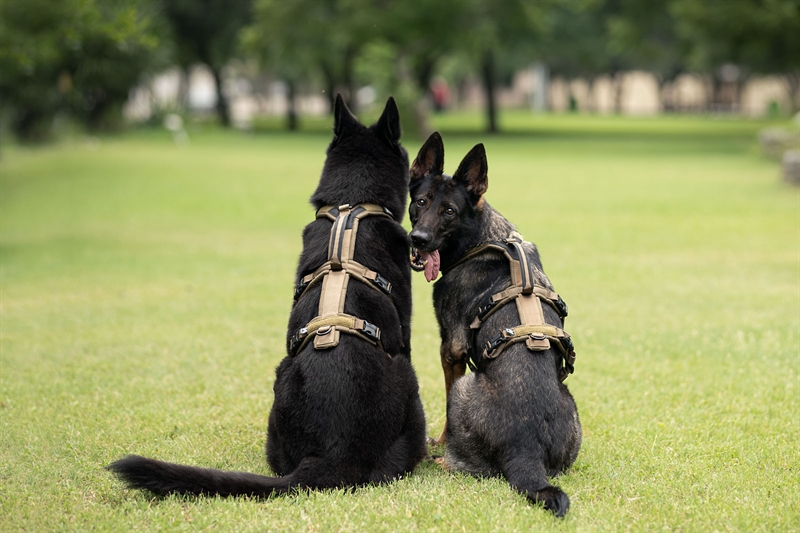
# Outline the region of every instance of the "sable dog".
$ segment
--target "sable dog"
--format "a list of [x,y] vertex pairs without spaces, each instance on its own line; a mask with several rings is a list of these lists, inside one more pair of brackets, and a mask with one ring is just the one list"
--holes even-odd
[[[422,147],[410,170],[410,216],[413,228],[409,236],[413,247],[412,268],[424,270],[428,282],[437,277],[440,267],[444,274],[434,287],[434,305],[442,339],[441,356],[447,395],[447,423],[438,443],[447,442],[446,455],[440,462],[446,468],[483,476],[504,475],[514,489],[561,517],[569,508],[569,497],[558,488],[550,485],[547,480],[568,468],[575,461],[581,444],[582,434],[575,402],[562,381],[572,370],[574,355],[570,338],[562,329],[566,307],[544,274],[536,246],[521,239],[512,224],[490,206],[483,197],[488,185],[486,155],[482,144],[478,144],[466,156],[452,177],[443,174],[444,149],[440,135],[434,132]],[[468,362],[475,372],[462,378]]]
[[275,397],[268,423],[266,452],[268,464],[281,478],[184,466],[131,455],[108,466],[129,486],[161,494],[174,493],[266,496],[301,489],[352,487],[368,483],[384,483],[412,470],[426,456],[425,425],[416,376],[411,365],[409,343],[411,298],[407,235],[400,225],[408,191],[408,155],[399,143],[400,133],[399,114],[394,100],[390,98],[379,121],[368,128],[360,124],[337,95],[335,106],[334,137],[328,148],[321,179],[310,201],[319,212],[303,233],[303,250],[297,270],[297,284],[287,338],[288,356],[278,365],[274,390]]

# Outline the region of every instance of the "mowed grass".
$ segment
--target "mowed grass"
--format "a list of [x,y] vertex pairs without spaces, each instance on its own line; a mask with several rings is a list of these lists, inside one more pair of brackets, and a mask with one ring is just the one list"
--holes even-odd
[[[35,150],[3,145],[0,162],[0,530],[424,531],[798,531],[800,518],[800,193],[780,182],[778,164],[759,155],[754,137],[762,122],[692,118],[637,119],[504,114],[507,136],[481,136],[479,115],[436,118],[446,146],[446,170],[452,173],[472,144],[485,142],[490,169],[487,199],[539,246],[546,272],[571,307],[566,329],[573,335],[578,355],[575,373],[566,381],[578,404],[584,431],[583,449],[570,472],[554,481],[570,495],[573,507],[563,522],[526,503],[500,479],[479,480],[443,472],[429,461],[398,483],[355,490],[306,493],[267,500],[172,497],[161,499],[123,488],[103,467],[126,452],[210,467],[268,473],[263,452],[275,367],[281,361],[301,230],[314,216],[307,201],[319,176],[329,135],[325,132],[246,134],[195,130],[190,145],[178,148],[164,132],[142,132],[96,141],[73,141]],[[438,434],[446,414],[430,285],[416,275],[412,347],[430,434]],[[405,141],[413,159],[421,141]]]

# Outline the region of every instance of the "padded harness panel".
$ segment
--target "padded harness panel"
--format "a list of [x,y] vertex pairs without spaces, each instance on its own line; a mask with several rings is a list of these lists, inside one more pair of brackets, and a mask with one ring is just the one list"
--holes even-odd
[[[552,307],[563,322],[568,314],[567,305],[558,294],[544,287],[536,285],[533,269],[523,248],[523,238],[514,231],[505,241],[493,241],[479,246],[467,252],[453,267],[490,250],[501,252],[509,263],[511,286],[502,291],[491,296],[490,300],[480,306],[470,328],[475,334],[479,330],[484,321],[505,304],[515,302],[519,321],[519,326],[504,328],[486,343],[480,357],[488,359],[493,359],[499,356],[505,348],[518,342],[525,342],[527,348],[532,351],[543,351],[555,346],[562,357],[562,365],[558,372],[560,381],[564,381],[574,370],[576,356],[571,338],[563,329],[546,323],[544,319],[543,302]],[[478,354],[472,349],[472,355],[475,360]]]
[[290,340],[289,352],[293,357],[312,340],[315,349],[324,350],[338,345],[341,333],[351,334],[381,347],[381,333],[378,327],[362,319],[344,313],[344,309],[349,281],[353,278],[390,297],[392,288],[391,283],[376,272],[353,260],[359,221],[366,216],[382,216],[394,219],[390,210],[375,204],[359,204],[355,206],[346,205],[337,206],[324,206],[317,211],[316,218],[328,218],[333,221],[330,233],[327,261],[312,273],[303,277],[295,288],[295,300],[300,299],[313,284],[322,283],[317,316],[297,332]]

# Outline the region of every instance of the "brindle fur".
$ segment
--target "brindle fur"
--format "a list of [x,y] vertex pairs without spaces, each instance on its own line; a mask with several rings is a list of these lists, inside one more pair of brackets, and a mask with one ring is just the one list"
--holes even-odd
[[[575,403],[567,388],[557,377],[562,358],[556,349],[531,353],[522,342],[508,346],[497,359],[480,358],[481,347],[502,329],[520,324],[515,304],[505,305],[487,319],[472,340],[469,327],[481,303],[510,285],[509,263],[500,253],[490,251],[459,264],[454,265],[469,249],[488,241],[505,239],[514,229],[513,225],[486,202],[483,196],[488,186],[487,165],[484,147],[480,143],[468,153],[453,176],[443,174],[444,149],[439,133],[434,133],[424,144],[411,168],[410,179],[411,204],[409,210],[413,229],[410,235],[413,247],[427,252],[438,250],[444,275],[434,284],[433,299],[442,339],[441,354],[447,397],[447,423],[438,443],[447,442],[446,454],[441,464],[448,469],[464,471],[477,476],[504,475],[512,486],[533,502],[541,503],[558,516],[563,516],[569,508],[569,499],[564,492],[548,483],[548,478],[563,472],[575,461],[581,444],[582,432]],[[552,283],[544,273],[536,245],[526,242],[524,248],[535,272],[535,282],[553,291]],[[464,376],[471,343],[476,347],[479,361],[475,372]],[[546,323],[562,327],[562,321],[549,305],[543,305]]]
[[[368,129],[356,120],[338,96],[335,105],[334,140],[330,143],[320,182],[311,200],[313,206],[376,203],[391,209],[398,221],[383,217],[367,217],[360,223],[354,259],[390,280],[393,289],[391,298],[357,281],[350,281],[344,312],[371,321],[381,329],[383,349],[352,335],[342,334],[338,346],[319,352],[310,343],[295,355],[284,358],[276,371],[275,398],[269,418],[266,452],[269,465],[280,477],[270,477],[240,472],[226,472],[169,463],[130,455],[108,467],[131,487],[145,489],[158,494],[174,493],[266,496],[301,489],[320,489],[386,482],[412,470],[426,455],[424,415],[410,358],[411,275],[408,260],[407,236],[399,223],[407,202],[408,155],[399,143],[400,133],[399,115],[393,99],[389,100],[379,121]],[[331,220],[315,219],[303,231],[303,250],[297,270],[296,282],[326,262]],[[317,315],[321,284],[315,284],[294,304],[290,318],[287,339]]]

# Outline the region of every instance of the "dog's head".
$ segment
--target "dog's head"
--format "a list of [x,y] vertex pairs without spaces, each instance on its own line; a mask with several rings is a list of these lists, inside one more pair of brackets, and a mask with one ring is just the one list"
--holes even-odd
[[425,271],[428,282],[437,277],[439,268],[440,252],[446,254],[462,236],[476,230],[476,215],[483,207],[483,195],[488,187],[488,166],[483,144],[477,144],[464,158],[453,176],[443,174],[444,149],[441,137],[436,131],[424,143],[410,169],[410,187],[411,201],[409,213],[413,228],[409,236],[415,254],[412,259],[412,268]]
[[398,221],[402,219],[407,197],[408,154],[400,144],[401,129],[398,109],[393,97],[388,99],[384,110],[377,122],[368,127],[360,123],[347,107],[341,96],[337,95],[334,106],[334,136],[327,150],[327,156],[320,181],[311,201],[314,206],[371,203],[380,204],[391,210]]

